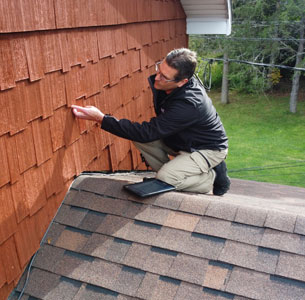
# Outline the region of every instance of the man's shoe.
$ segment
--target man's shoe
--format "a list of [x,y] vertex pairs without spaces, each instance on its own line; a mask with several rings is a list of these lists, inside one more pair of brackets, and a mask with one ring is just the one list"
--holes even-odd
[[215,171],[216,175],[214,183],[213,192],[214,195],[221,196],[225,194],[229,189],[231,184],[230,179],[227,174],[227,169],[226,164],[224,161],[212,169]]

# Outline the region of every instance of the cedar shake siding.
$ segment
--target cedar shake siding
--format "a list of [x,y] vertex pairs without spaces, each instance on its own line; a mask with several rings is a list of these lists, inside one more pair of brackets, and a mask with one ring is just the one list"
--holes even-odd
[[18,281],[25,267],[37,249],[44,234],[75,177],[84,171],[109,171],[142,169],[144,165],[131,142],[121,139],[102,131],[96,123],[75,119],[70,108],[72,104],[97,106],[104,112],[120,118],[124,117],[140,122],[153,117],[153,109],[147,77],[154,73],[154,63],[162,59],[172,48],[187,47],[186,17],[180,2],[176,0],[24,0],[18,1],[2,0],[0,4],[0,163],[0,299],[6,299]]

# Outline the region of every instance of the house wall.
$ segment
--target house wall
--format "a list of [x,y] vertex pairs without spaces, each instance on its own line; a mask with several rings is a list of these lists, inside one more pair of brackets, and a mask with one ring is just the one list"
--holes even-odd
[[143,168],[139,155],[131,143],[102,131],[96,123],[75,119],[71,112],[70,104],[95,105],[105,112],[120,118],[125,117],[138,122],[149,119],[153,114],[151,94],[146,77],[154,73],[154,63],[162,59],[171,49],[187,45],[185,15],[178,0],[24,0],[15,1],[2,0],[0,4],[0,163],[0,299],[6,299],[18,281],[26,265],[39,246],[41,240],[74,178],[83,171],[116,170],[126,170]]

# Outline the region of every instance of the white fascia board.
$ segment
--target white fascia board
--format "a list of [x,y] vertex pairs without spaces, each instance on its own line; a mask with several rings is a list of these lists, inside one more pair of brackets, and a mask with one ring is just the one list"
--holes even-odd
[[[187,20],[186,18],[187,28],[187,34],[223,34],[230,35],[231,33],[232,14],[231,7],[231,0],[226,0],[228,12],[227,18],[218,17],[212,15],[209,17],[201,16],[197,15],[196,17],[187,14]],[[182,4],[186,5],[186,1],[182,0]],[[197,1],[199,3],[201,2],[198,0]]]
[[187,18],[187,34],[224,34],[229,35],[231,32],[231,22],[228,21],[230,20],[223,19],[219,19],[215,20],[211,19]]

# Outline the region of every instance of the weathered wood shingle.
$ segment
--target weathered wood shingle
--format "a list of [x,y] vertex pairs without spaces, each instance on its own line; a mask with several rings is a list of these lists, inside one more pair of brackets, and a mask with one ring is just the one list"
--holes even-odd
[[[160,60],[174,47],[187,46],[184,15],[180,3],[173,0],[166,1],[144,0],[99,0],[84,1],[35,0],[14,2],[5,0],[0,3],[0,45],[1,51],[0,64],[0,162],[3,169],[0,176],[0,192],[3,199],[1,206],[3,210],[0,232],[0,246],[7,252],[15,245],[19,265],[12,281],[7,282],[4,268],[0,267],[0,298],[6,299],[27,262],[39,246],[40,241],[49,223],[63,199],[74,177],[83,171],[140,169],[144,167],[138,152],[130,142],[116,139],[108,133],[101,131],[97,123],[75,120],[70,108],[72,104],[98,106],[104,112],[119,117],[126,117],[136,121],[143,121],[153,117],[153,109],[147,77],[154,73],[154,63]],[[70,286],[75,286],[74,278],[69,281],[66,277],[58,277],[58,290],[54,293],[54,297]],[[89,282],[78,294],[79,297],[98,294]],[[98,211],[92,211],[83,222],[82,228],[87,230],[90,224],[89,216],[94,215],[96,231],[98,227]],[[152,41],[152,26],[156,26],[159,31]],[[123,217],[132,217],[132,212],[130,208],[124,212]],[[14,266],[16,262],[11,255],[7,263]]]

